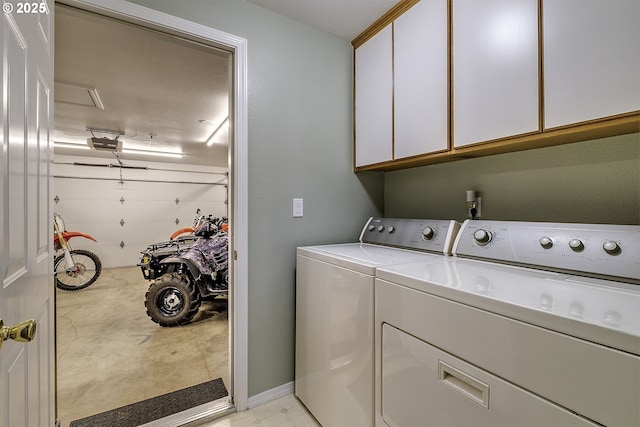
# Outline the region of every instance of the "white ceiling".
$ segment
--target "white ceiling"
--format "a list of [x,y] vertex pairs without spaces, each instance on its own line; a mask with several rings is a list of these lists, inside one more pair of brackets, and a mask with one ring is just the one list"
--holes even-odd
[[[56,5],[55,64],[55,124],[54,141],[87,145],[87,141],[92,135],[88,128],[117,132],[103,136],[113,138],[119,133],[124,149],[180,151],[185,155],[180,159],[124,153],[119,153],[121,160],[147,160],[218,166],[226,167],[228,160],[228,134],[226,130],[217,134],[213,145],[207,146],[205,142],[229,114],[230,54],[225,52],[96,15]],[[63,148],[56,144],[55,154],[78,155],[115,159],[112,152]],[[80,104],[92,101],[86,91],[74,87],[95,89],[104,109]]]
[[247,0],[250,2],[300,22],[333,34],[350,42],[401,0]]
[[[55,141],[80,144],[86,147],[90,128],[118,132],[104,135],[113,138],[118,133],[124,149],[179,151],[185,154],[179,159],[123,153],[117,155],[123,160],[151,160],[227,167],[228,161],[228,133],[225,126],[216,136],[214,145],[207,146],[205,142],[228,115],[230,55],[225,52],[96,15],[63,6],[56,5],[55,62]],[[252,3],[350,41],[401,0],[247,0]],[[71,149],[56,145],[55,154],[99,157],[114,160],[113,152]],[[104,108],[95,107],[87,89],[95,89]]]

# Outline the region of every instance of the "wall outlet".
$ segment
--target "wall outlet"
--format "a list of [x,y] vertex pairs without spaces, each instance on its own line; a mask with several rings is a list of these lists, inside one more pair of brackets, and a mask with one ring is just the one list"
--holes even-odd
[[[477,196],[475,199],[476,203],[476,212],[475,219],[477,219],[481,218],[481,196]],[[471,210],[472,209],[468,208],[468,218],[472,218]]]

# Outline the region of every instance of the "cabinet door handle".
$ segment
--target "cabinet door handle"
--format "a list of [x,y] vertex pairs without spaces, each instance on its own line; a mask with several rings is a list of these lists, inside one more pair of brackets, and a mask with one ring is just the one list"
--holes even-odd
[[489,409],[489,385],[484,383],[470,375],[439,360],[438,363],[439,381],[455,390],[475,402]]

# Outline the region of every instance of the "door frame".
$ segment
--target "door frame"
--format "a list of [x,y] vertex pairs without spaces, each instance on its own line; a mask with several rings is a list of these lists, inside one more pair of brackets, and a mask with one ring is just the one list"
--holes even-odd
[[[233,268],[231,272],[232,288],[230,313],[231,323],[230,331],[231,339],[230,352],[231,389],[234,405],[239,412],[248,409],[248,115],[247,40],[243,38],[161,12],[121,0],[56,0],[57,3],[64,4],[170,34],[212,45],[230,52],[233,57],[233,67],[232,106],[234,119],[231,123],[232,137],[230,145],[231,172],[229,176],[231,216],[230,223],[232,235],[230,253],[233,260]],[[200,417],[195,415],[192,420]]]

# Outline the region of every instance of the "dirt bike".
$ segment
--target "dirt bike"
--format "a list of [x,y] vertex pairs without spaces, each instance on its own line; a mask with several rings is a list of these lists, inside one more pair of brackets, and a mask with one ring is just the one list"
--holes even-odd
[[72,249],[69,243],[70,239],[76,237],[82,237],[96,242],[97,240],[89,234],[73,231],[67,231],[65,227],[64,221],[60,215],[54,213],[54,248],[57,252],[62,250],[62,254],[54,256],[54,275],[56,286],[60,289],[68,291],[75,291],[86,288],[95,282],[100,275],[102,268],[102,264],[100,259],[95,253],[82,249]]
[[[190,322],[198,312],[203,299],[211,298],[228,293],[228,246],[227,219],[210,216],[204,217],[197,212],[193,235],[154,244],[147,247],[139,264],[145,279],[150,280],[151,284],[145,296],[145,305],[148,316],[159,325],[167,327],[182,325]],[[190,242],[183,238],[195,238],[196,242]]]

